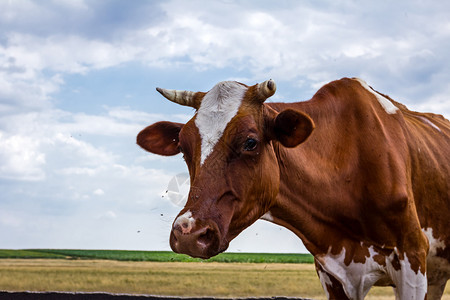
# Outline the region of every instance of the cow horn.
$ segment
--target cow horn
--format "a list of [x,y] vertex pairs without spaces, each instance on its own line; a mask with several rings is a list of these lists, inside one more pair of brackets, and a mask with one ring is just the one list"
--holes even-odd
[[274,80],[271,79],[258,84],[258,89],[260,94],[264,99],[264,100],[270,97],[275,94],[276,89],[276,85]]
[[189,91],[177,90],[163,89],[159,87],[155,89],[160,93],[166,98],[171,101],[177,103],[181,105],[188,106],[196,108],[196,104],[194,100],[194,98],[195,92]]

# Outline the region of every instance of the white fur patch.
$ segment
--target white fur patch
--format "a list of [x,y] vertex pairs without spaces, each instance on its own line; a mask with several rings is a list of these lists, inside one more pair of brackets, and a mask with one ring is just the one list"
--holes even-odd
[[445,249],[445,242],[438,238],[435,238],[433,235],[433,229],[431,228],[425,228],[427,229],[422,229],[423,232],[426,236],[429,242],[430,246],[429,252],[428,256],[436,256],[437,250],[438,248]]
[[330,278],[327,273],[320,270],[318,271],[319,279],[328,299],[330,298],[327,285],[331,287],[333,286],[332,282]]
[[233,81],[225,81],[217,84],[205,95],[198,110],[195,122],[196,126],[198,127],[201,138],[201,166],[211,153],[214,147],[221,137],[227,125],[237,113],[247,89],[245,86]]
[[189,210],[177,218],[174,222],[173,227],[177,226],[181,226],[180,227],[183,233],[189,233],[192,229],[195,223],[195,219],[192,216],[191,210],[190,212]]
[[396,294],[396,299],[425,299],[425,295],[427,294],[427,281],[426,274],[422,274],[420,269],[417,275],[412,269],[408,257],[405,252],[404,260],[400,260],[400,270],[395,270],[392,264],[392,260],[395,255],[399,256],[399,252],[397,248],[394,248],[394,250],[390,256],[386,260],[387,267],[387,271],[396,286],[395,292]]
[[378,281],[388,282],[393,281],[397,287],[396,291],[401,299],[424,299],[427,289],[427,283],[426,276],[420,272],[416,273],[411,269],[411,265],[405,253],[405,259],[400,261],[401,269],[396,271],[391,261],[398,252],[396,248],[391,255],[385,258],[386,266],[382,266],[375,261],[374,257],[378,254],[372,246],[368,248],[370,255],[364,263],[356,263],[352,261],[348,266],[344,263],[345,255],[345,248],[337,255],[328,254],[318,258],[318,261],[324,270],[332,275],[341,283],[346,294],[351,299],[363,299],[367,294],[372,286]]
[[347,267],[344,262],[345,256],[345,248],[339,254],[335,255],[327,254],[319,260],[324,270],[331,274],[340,281],[347,296],[351,299],[362,299],[366,296],[370,289],[377,281],[385,276],[383,273],[382,267],[374,261],[373,256],[377,254],[373,249],[373,247],[369,247],[370,257],[366,258],[365,263],[359,263],[351,262]]
[[431,285],[438,284],[442,281],[442,277],[446,276],[450,276],[450,263],[445,259],[441,257],[436,257],[437,249],[442,249],[443,251],[446,247],[445,242],[439,238],[435,238],[432,228],[422,229],[428,240],[430,245],[429,252],[427,258],[427,266],[428,280]]
[[353,78],[361,84],[363,88],[364,88],[374,95],[378,101],[384,109],[388,114],[394,114],[396,113],[398,109],[391,101],[380,94],[376,92],[363,80],[358,78]]

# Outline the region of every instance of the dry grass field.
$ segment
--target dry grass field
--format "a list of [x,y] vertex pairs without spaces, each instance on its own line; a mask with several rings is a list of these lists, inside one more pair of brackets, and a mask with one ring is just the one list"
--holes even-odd
[[[325,299],[325,295],[321,288],[320,284],[312,264],[260,264],[238,263],[176,263],[146,262],[127,262],[99,260],[23,259],[0,259],[0,290],[15,291],[82,291],[87,292],[98,291],[122,293],[185,296],[245,297],[278,296],[286,296],[319,299]],[[391,288],[373,288],[367,299],[395,299]],[[447,287],[444,299],[450,300],[450,288]]]

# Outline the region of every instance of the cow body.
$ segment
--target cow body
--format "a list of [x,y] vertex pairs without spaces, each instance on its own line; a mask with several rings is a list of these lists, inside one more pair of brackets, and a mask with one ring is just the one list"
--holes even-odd
[[[430,239],[430,248],[434,249],[444,241],[446,246],[439,249],[447,274],[442,276],[436,263],[437,270],[428,270],[429,283],[439,290],[448,277],[450,254],[450,188],[449,184],[450,166],[450,127],[448,122],[440,116],[410,112],[403,106],[388,100],[397,109],[386,110],[371,92],[352,80],[343,80],[326,85],[310,101],[290,104],[268,104],[278,111],[291,108],[305,112],[315,121],[316,128],[307,141],[300,146],[292,149],[275,146],[280,166],[281,184],[279,196],[282,207],[271,208],[273,221],[292,229],[304,242],[309,251],[316,257],[322,282],[329,286],[330,275],[342,283],[347,295],[355,299],[362,298],[374,283],[390,284],[407,291],[411,281],[426,292],[424,261],[427,250],[427,241],[422,232],[426,233]],[[401,269],[400,264],[415,274],[397,274]],[[437,250],[428,259],[436,259]],[[291,214],[286,221],[286,210]],[[434,272],[438,273],[435,279]]]
[[[345,78],[325,85],[309,101],[293,103],[262,103],[275,89],[271,82],[250,87],[240,84],[220,85],[222,92],[192,94],[191,103],[198,113],[185,125],[155,124],[142,131],[137,142],[148,151],[172,156],[177,150],[167,151],[167,147],[181,147],[190,171],[192,185],[188,202],[175,221],[171,235],[171,246],[175,251],[206,258],[225,250],[230,240],[260,217],[290,229],[300,238],[315,258],[317,272],[329,299],[362,299],[373,285],[390,285],[395,287],[399,299],[425,299],[440,299],[450,272],[450,123],[441,116],[413,112],[386,96],[374,91],[362,80]],[[163,150],[155,143],[171,131]],[[219,115],[220,125],[214,126],[211,114],[222,111]]]

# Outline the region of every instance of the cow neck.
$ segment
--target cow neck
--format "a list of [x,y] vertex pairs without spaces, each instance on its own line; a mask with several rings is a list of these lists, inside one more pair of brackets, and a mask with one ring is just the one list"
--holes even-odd
[[327,253],[330,244],[339,244],[343,237],[342,233],[346,230],[340,227],[329,216],[328,210],[333,208],[330,204],[331,199],[330,195],[335,195],[331,184],[336,176],[342,176],[337,169],[329,170],[330,158],[323,152],[327,150],[322,149],[322,153],[316,149],[323,143],[331,143],[332,135],[322,135],[323,131],[317,124],[327,124],[326,128],[333,128],[333,118],[320,113],[329,108],[320,107],[328,103],[314,103],[310,101],[306,102],[290,103],[284,104],[278,103],[271,107],[278,111],[289,108],[307,113],[316,123],[316,128],[306,142],[294,148],[286,148],[277,142],[272,142],[280,171],[280,187],[276,203],[270,210],[275,223],[288,228],[301,238],[307,249],[313,254]]

